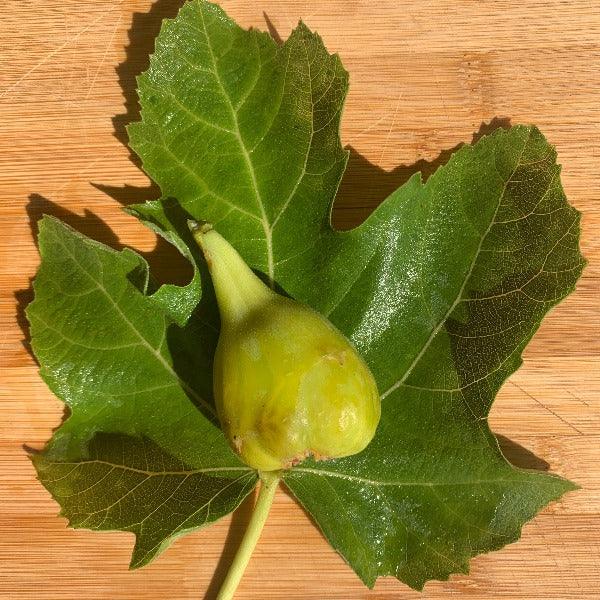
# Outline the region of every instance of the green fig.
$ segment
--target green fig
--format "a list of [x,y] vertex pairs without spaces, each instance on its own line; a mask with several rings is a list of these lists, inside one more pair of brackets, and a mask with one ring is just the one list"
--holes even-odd
[[365,363],[347,339],[324,317],[307,306],[274,292],[255,275],[232,246],[210,224],[190,222],[193,235],[203,251],[214,285],[221,318],[221,329],[214,361],[214,397],[221,425],[232,447],[246,464],[261,471],[273,471],[294,466],[310,455],[319,460],[353,455],[364,449],[374,436],[380,417],[380,399],[374,378]]

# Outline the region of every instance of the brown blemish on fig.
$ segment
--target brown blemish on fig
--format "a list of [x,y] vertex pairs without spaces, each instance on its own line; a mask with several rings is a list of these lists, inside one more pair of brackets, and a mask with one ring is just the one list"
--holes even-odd
[[284,468],[290,468],[296,466],[302,462],[311,455],[310,449],[305,451],[297,455],[285,462]]
[[312,450],[306,450],[285,462],[284,468],[291,468],[297,466],[301,463],[307,458],[312,457],[316,461],[324,461],[331,460],[332,457],[321,454]]
[[314,452],[312,452],[312,456],[315,461],[326,461],[331,459],[331,457]]

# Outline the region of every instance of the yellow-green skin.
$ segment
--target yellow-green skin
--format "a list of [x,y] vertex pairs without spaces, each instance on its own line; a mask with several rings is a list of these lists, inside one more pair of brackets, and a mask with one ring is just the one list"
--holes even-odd
[[374,436],[380,417],[380,400],[375,381],[367,366],[346,338],[325,318],[308,307],[275,293],[259,280],[230,245],[215,231],[206,225],[192,230],[204,252],[214,284],[221,315],[221,330],[214,363],[214,393],[218,415],[223,429],[232,447],[246,464],[261,471],[272,471],[291,467],[311,455],[318,459],[336,458],[355,454],[364,449]]
[[374,379],[363,361],[342,334],[321,315],[296,302],[279,296],[236,326],[222,329],[215,358],[214,375],[214,391],[219,418],[230,443],[248,465],[264,471],[275,470],[292,466],[310,455],[322,459],[352,455],[364,449],[373,437],[380,418],[380,400]]

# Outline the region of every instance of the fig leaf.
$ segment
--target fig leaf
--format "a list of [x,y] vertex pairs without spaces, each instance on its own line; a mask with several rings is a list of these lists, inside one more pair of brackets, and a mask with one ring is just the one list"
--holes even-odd
[[[146,556],[149,560],[175,536],[231,512],[257,480],[229,448],[214,418],[211,377],[219,324],[214,294],[185,220],[208,220],[268,284],[326,316],[353,344],[372,371],[382,398],[381,421],[372,443],[358,455],[321,462],[307,460],[283,473],[283,480],[337,550],[369,587],[381,575],[393,575],[418,590],[428,581],[467,571],[469,558],[517,540],[523,523],[575,485],[554,475],[513,468],[504,458],[486,420],[491,405],[504,380],[520,366],[522,352],[548,310],[572,291],[585,263],[579,251],[579,214],[564,198],[555,151],[535,126],[514,126],[460,149],[424,183],[418,173],[385,200],[362,225],[348,232],[335,231],[330,224],[331,207],[348,158],[339,139],[340,118],[349,80],[338,56],[328,54],[320,38],[301,23],[280,47],[267,34],[238,27],[217,5],[195,0],[184,5],[176,19],[164,21],[148,71],[138,79],[142,121],[129,126],[131,146],[141,157],[145,171],[161,186],[164,199],[131,206],[129,211],[177,246],[196,266],[190,285],[153,287],[145,261],[132,251],[113,252],[46,217],[40,231],[41,268],[35,283],[36,299],[29,309],[34,349],[49,387],[71,408],[71,415],[35,462],[42,482],[55,496],[74,526],[126,529],[140,535],[140,524],[152,513]],[[118,436],[119,458],[104,436]],[[201,512],[212,493],[209,516]]]

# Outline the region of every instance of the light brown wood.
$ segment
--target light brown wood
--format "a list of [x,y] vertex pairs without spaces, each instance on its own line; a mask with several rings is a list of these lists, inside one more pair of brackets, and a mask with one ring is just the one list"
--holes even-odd
[[[565,189],[572,203],[584,212],[582,245],[589,264],[575,294],[552,312],[527,350],[524,367],[505,385],[491,413],[493,429],[545,460],[552,470],[578,482],[583,488],[554,504],[524,528],[522,540],[499,552],[474,559],[471,574],[427,585],[422,598],[600,599],[600,242],[600,4],[594,0],[560,2],[547,0],[496,1],[350,0],[226,0],[222,5],[240,24],[265,28],[263,10],[284,39],[300,17],[320,32],[330,50],[339,52],[352,78],[342,129],[343,140],[365,158],[353,157],[336,219],[344,227],[361,220],[387,192],[406,179],[416,161],[435,161],[439,153],[467,140],[494,117],[539,125],[559,151]],[[67,530],[47,492],[38,483],[22,445],[41,447],[61,419],[62,407],[38,377],[36,366],[23,343],[23,308],[30,297],[29,283],[39,261],[31,229],[41,212],[55,213],[89,235],[114,246],[129,245],[145,253],[159,278],[182,281],[189,271],[177,254],[120,209],[120,203],[90,184],[105,184],[125,203],[156,195],[123,144],[123,124],[135,117],[134,77],[144,66],[162,16],[173,15],[179,1],[121,0],[31,0],[4,3],[0,47],[0,154],[1,217],[0,268],[1,369],[0,374],[0,597],[10,599],[106,599],[115,600],[211,598],[244,528],[250,506],[248,501],[236,516],[179,540],[152,565],[135,573],[126,570],[133,538],[126,534]],[[373,591],[367,591],[289,496],[280,491],[271,516],[236,598],[243,599],[406,599],[420,596],[390,577],[379,581]],[[541,467],[545,464],[505,441],[508,455],[520,464]],[[122,185],[145,187],[138,192]]]

